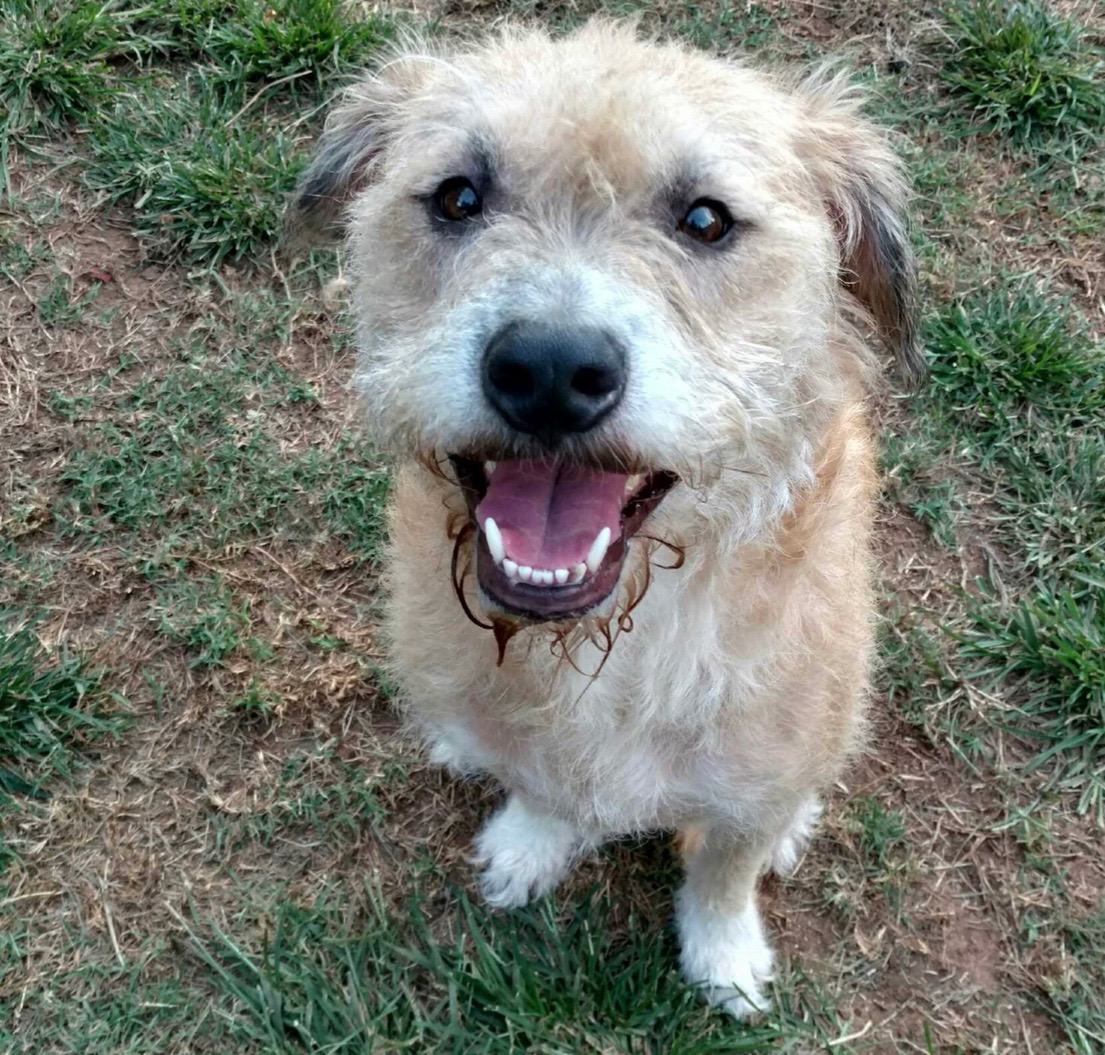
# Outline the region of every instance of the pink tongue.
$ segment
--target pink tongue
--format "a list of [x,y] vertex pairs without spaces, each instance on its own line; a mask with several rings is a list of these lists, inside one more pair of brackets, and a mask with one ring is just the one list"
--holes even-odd
[[494,519],[501,533],[507,557],[520,565],[549,570],[564,568],[569,570],[586,559],[592,543],[604,527],[610,527],[612,540],[619,537],[627,476],[595,469],[535,461],[515,460],[498,463],[490,478],[487,493],[475,511],[481,529],[488,517]]

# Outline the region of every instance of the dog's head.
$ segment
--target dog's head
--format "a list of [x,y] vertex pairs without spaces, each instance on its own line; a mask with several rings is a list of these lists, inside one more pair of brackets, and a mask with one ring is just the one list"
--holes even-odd
[[793,487],[808,478],[819,432],[844,401],[855,398],[868,362],[851,318],[877,329],[911,377],[923,369],[914,336],[914,268],[902,214],[904,192],[899,167],[883,138],[857,116],[857,102],[839,79],[823,77],[792,84],[682,48],[642,43],[626,28],[595,23],[565,39],[518,32],[449,56],[408,48],[350,91],[333,115],[289,209],[293,228],[348,229],[362,360],[358,377],[377,440],[405,456],[452,464],[475,523],[477,577],[490,610],[538,620],[573,619],[601,605],[617,588],[631,541],[649,519],[683,543],[695,536],[748,537],[785,508]]

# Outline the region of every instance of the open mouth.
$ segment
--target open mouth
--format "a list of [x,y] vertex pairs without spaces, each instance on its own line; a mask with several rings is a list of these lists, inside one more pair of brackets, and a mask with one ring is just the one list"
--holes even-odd
[[479,584],[489,599],[506,611],[538,622],[580,617],[607,599],[617,586],[630,540],[679,479],[666,469],[631,475],[597,467],[565,462],[514,459],[494,462],[453,455],[449,456],[467,499],[470,515],[477,526],[476,569]]

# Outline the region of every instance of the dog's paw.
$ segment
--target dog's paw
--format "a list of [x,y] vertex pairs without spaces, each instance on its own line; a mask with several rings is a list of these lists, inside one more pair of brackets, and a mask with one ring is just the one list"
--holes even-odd
[[519,907],[551,891],[561,881],[584,844],[577,829],[563,821],[531,811],[515,796],[484,825],[475,841],[475,862],[483,866],[480,882],[481,893],[488,904],[499,909]]
[[764,936],[758,913],[752,902],[740,915],[726,916],[703,908],[683,889],[678,900],[677,918],[681,945],[680,960],[684,977],[689,984],[697,986],[703,999],[742,1020],[758,1012],[767,1010],[771,1003],[762,988],[772,977],[773,953]]
[[771,871],[781,877],[789,876],[796,867],[812,837],[822,812],[822,804],[816,796],[812,796],[799,807],[787,828],[777,838],[772,848],[769,866]]

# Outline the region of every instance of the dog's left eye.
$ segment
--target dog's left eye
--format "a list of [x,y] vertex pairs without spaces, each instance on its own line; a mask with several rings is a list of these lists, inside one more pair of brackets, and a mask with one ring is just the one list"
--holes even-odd
[[693,203],[678,225],[680,231],[688,237],[700,242],[710,244],[720,241],[733,226],[733,219],[725,205],[719,202],[708,199],[699,199]]
[[433,197],[435,210],[441,219],[451,222],[461,222],[472,218],[482,213],[482,202],[479,194],[471,182],[465,177],[454,177],[442,183],[435,192]]

